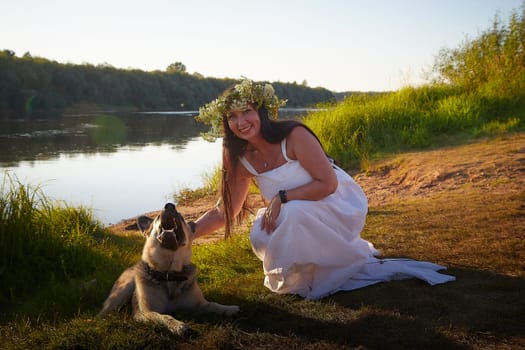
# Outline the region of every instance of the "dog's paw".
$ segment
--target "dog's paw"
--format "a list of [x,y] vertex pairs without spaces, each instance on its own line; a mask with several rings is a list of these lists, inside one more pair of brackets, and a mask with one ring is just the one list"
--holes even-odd
[[187,324],[183,322],[176,319],[169,315],[161,315],[162,319],[161,323],[162,323],[174,334],[179,336],[183,336],[187,334],[189,332],[190,328]]
[[156,323],[162,325],[168,329],[172,333],[176,335],[183,336],[189,331],[190,327],[183,322],[176,319],[170,315],[166,314],[162,314],[155,312],[140,312],[134,315],[136,320],[144,322],[151,322]]
[[190,327],[186,324],[182,322],[178,321],[176,322],[171,322],[167,324],[167,328],[173,333],[179,336],[183,336],[187,334],[190,330]]

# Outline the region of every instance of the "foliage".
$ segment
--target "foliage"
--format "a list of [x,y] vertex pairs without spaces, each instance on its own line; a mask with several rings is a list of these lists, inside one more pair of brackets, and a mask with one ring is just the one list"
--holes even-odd
[[183,203],[189,200],[193,200],[207,196],[212,196],[218,193],[220,187],[222,170],[222,166],[217,166],[209,171],[202,174],[203,184],[201,187],[196,189],[184,188],[181,189],[174,194],[174,199],[176,203]]
[[525,91],[525,3],[523,3],[521,13],[512,12],[508,25],[503,24],[497,15],[491,28],[483,32],[479,37],[472,40],[467,40],[456,49],[442,49],[436,59],[434,70],[439,76],[439,80],[461,88],[467,92],[475,92],[485,96],[492,96],[510,98],[518,97],[523,98]]
[[166,69],[167,72],[170,73],[186,73],[186,66],[181,62],[177,62],[170,64]]
[[[222,166],[217,166],[213,169],[202,174],[203,184],[200,188],[193,189],[187,188],[183,188],[179,190],[174,193],[174,201],[179,204],[184,204],[195,200],[201,198],[208,196],[215,196],[219,191],[221,182],[222,170]],[[259,190],[254,180],[252,183],[250,184],[249,193],[259,193]]]
[[[77,65],[60,63],[29,55],[18,57],[11,50],[2,50],[0,54],[0,116],[12,115],[18,117],[45,116],[52,113],[80,110],[89,106],[97,110],[103,109],[148,110],[195,110],[216,98],[222,91],[238,82],[233,79],[205,78],[197,74],[191,75],[185,72],[185,66],[179,62],[170,65],[165,72],[159,71],[147,72],[134,69],[124,70],[115,68],[107,64],[94,66],[90,64]],[[290,106],[300,107],[314,105],[320,102],[333,100],[333,94],[324,88],[311,88],[295,84],[275,82],[274,85],[280,97],[288,99]]]

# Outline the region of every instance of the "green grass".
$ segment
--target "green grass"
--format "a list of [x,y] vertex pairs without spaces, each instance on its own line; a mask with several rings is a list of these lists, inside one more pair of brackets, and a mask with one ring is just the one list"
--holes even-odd
[[[33,316],[51,318],[57,315],[72,315],[77,312],[79,307],[84,307],[93,301],[93,296],[98,300],[103,294],[94,295],[91,291],[94,279],[109,281],[114,278],[114,274],[130,261],[127,257],[128,251],[121,252],[108,245],[109,232],[94,217],[89,209],[82,207],[75,207],[48,199],[40,189],[24,185],[6,174],[4,182],[0,191],[2,195],[0,199],[0,304],[3,310]],[[121,242],[123,249],[129,244]],[[2,312],[1,317],[8,316]]]
[[174,195],[174,201],[178,203],[203,197],[213,195],[215,195],[220,187],[222,170],[222,166],[217,166],[217,167],[209,171],[203,173],[201,177],[203,181],[203,185],[200,187],[195,189],[187,188],[183,188],[177,191]]
[[[183,204],[186,202],[190,202],[196,199],[208,196],[216,196],[221,187],[222,166],[218,166],[210,171],[204,172],[201,176],[204,184],[200,187],[195,189],[187,188],[182,188],[174,193],[174,201],[179,204]],[[252,193],[258,193],[259,191],[254,181],[251,182],[249,192]]]

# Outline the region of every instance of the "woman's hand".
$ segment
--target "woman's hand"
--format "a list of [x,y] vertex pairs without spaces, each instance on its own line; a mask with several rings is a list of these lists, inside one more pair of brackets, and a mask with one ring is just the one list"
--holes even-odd
[[269,235],[275,230],[277,218],[279,217],[281,206],[281,202],[280,198],[277,194],[276,196],[274,196],[266,209],[265,213],[261,221],[261,229],[266,230]]

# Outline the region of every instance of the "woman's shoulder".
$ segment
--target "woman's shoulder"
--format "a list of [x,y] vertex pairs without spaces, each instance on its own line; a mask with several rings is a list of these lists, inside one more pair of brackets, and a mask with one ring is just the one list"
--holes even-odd
[[324,154],[324,151],[318,138],[311,130],[306,127],[296,127],[290,133],[286,139],[286,149],[288,156],[292,159],[299,159],[301,156],[316,155]]
[[306,144],[318,143],[316,136],[308,129],[302,126],[297,126],[291,131],[286,138],[287,148],[289,146],[293,148],[302,146]]
[[315,138],[312,133],[304,124],[298,124],[297,126],[292,129],[288,135],[288,138],[303,138],[307,135]]

